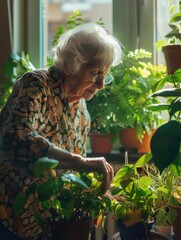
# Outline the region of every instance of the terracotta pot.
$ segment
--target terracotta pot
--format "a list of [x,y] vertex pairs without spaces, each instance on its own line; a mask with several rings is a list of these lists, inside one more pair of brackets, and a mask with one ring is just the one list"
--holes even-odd
[[166,64],[167,68],[168,74],[172,74],[179,68],[181,68],[181,45],[171,45],[167,46],[164,46],[162,49],[162,50],[164,54]]
[[137,139],[136,133],[136,129],[132,128],[127,128],[129,129],[124,129],[120,131],[120,143],[123,148],[128,152],[142,153],[146,153],[150,151],[150,142],[151,136],[155,131],[153,128],[152,133],[150,136],[148,133],[145,133],[144,138],[143,136],[142,142]]
[[174,240],[181,240],[181,206],[170,206],[170,208],[172,208],[176,210],[177,214],[177,216],[173,224]]
[[90,240],[91,236],[91,230],[93,225],[93,221],[91,220],[80,220],[78,221],[69,221],[53,222],[51,223],[51,227],[53,240],[70,240],[74,239],[81,240]]
[[112,135],[107,135],[99,133],[90,133],[89,135],[90,139],[90,143],[91,147],[93,153],[106,154],[110,153],[112,149],[111,136]]

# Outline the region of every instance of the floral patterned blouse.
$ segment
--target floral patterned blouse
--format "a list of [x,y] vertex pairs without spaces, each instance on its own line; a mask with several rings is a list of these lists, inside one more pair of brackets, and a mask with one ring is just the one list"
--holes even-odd
[[50,148],[54,145],[70,152],[86,156],[86,142],[87,136],[90,126],[90,117],[87,110],[84,98],[75,103],[69,104],[65,93],[62,88],[62,81],[64,81],[64,74],[51,66],[48,70],[40,69],[30,72],[25,73],[16,83],[10,96],[6,104],[0,114],[0,220],[8,229],[24,239],[33,240],[38,238],[42,231],[34,217],[35,213],[40,212],[39,206],[33,201],[34,197],[28,202],[23,213],[18,217],[13,214],[12,207],[14,198],[21,190],[25,189],[31,183],[32,175],[32,164],[39,158],[46,155]]

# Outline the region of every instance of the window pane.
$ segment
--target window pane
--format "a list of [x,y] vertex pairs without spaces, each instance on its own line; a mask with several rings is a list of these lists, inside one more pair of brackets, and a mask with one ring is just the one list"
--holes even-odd
[[69,16],[73,14],[73,10],[79,10],[81,13],[85,22],[97,22],[101,17],[106,24],[106,28],[111,32],[112,32],[112,0],[49,0],[48,3],[47,19],[48,23],[48,32],[47,55],[51,56],[50,48],[51,50],[51,43],[55,33],[60,25],[64,25],[66,22]]

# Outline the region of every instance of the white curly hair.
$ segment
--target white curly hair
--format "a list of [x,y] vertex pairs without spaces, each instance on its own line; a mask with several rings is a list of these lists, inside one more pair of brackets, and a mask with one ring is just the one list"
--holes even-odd
[[100,66],[99,65],[109,68],[109,67],[118,65],[121,61],[122,55],[122,46],[120,42],[112,35],[102,27],[100,25],[92,23],[85,23],[65,32],[66,33],[62,34],[56,47],[53,49],[55,54],[53,60],[54,60],[54,64],[57,68],[62,69],[66,66],[68,67],[69,71],[73,74],[77,73],[81,68],[83,64],[88,67]]

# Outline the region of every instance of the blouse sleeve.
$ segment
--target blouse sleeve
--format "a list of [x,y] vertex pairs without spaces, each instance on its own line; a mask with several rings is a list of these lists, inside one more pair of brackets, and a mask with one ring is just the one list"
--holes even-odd
[[[40,73],[36,74],[33,72],[26,73],[15,85],[12,93],[9,98],[7,103],[3,109],[0,117],[1,125],[0,129],[1,135],[0,144],[0,148],[3,152],[7,154],[8,159],[12,161],[19,167],[27,168],[29,166],[30,169],[32,164],[36,159],[42,156],[46,156],[47,151],[51,148],[53,144],[48,141],[41,132],[41,129],[44,124],[46,124],[44,115],[47,109],[47,103],[48,95],[50,95],[50,89],[45,81],[47,77],[45,73],[40,71]],[[27,162],[29,164],[27,167]]]

